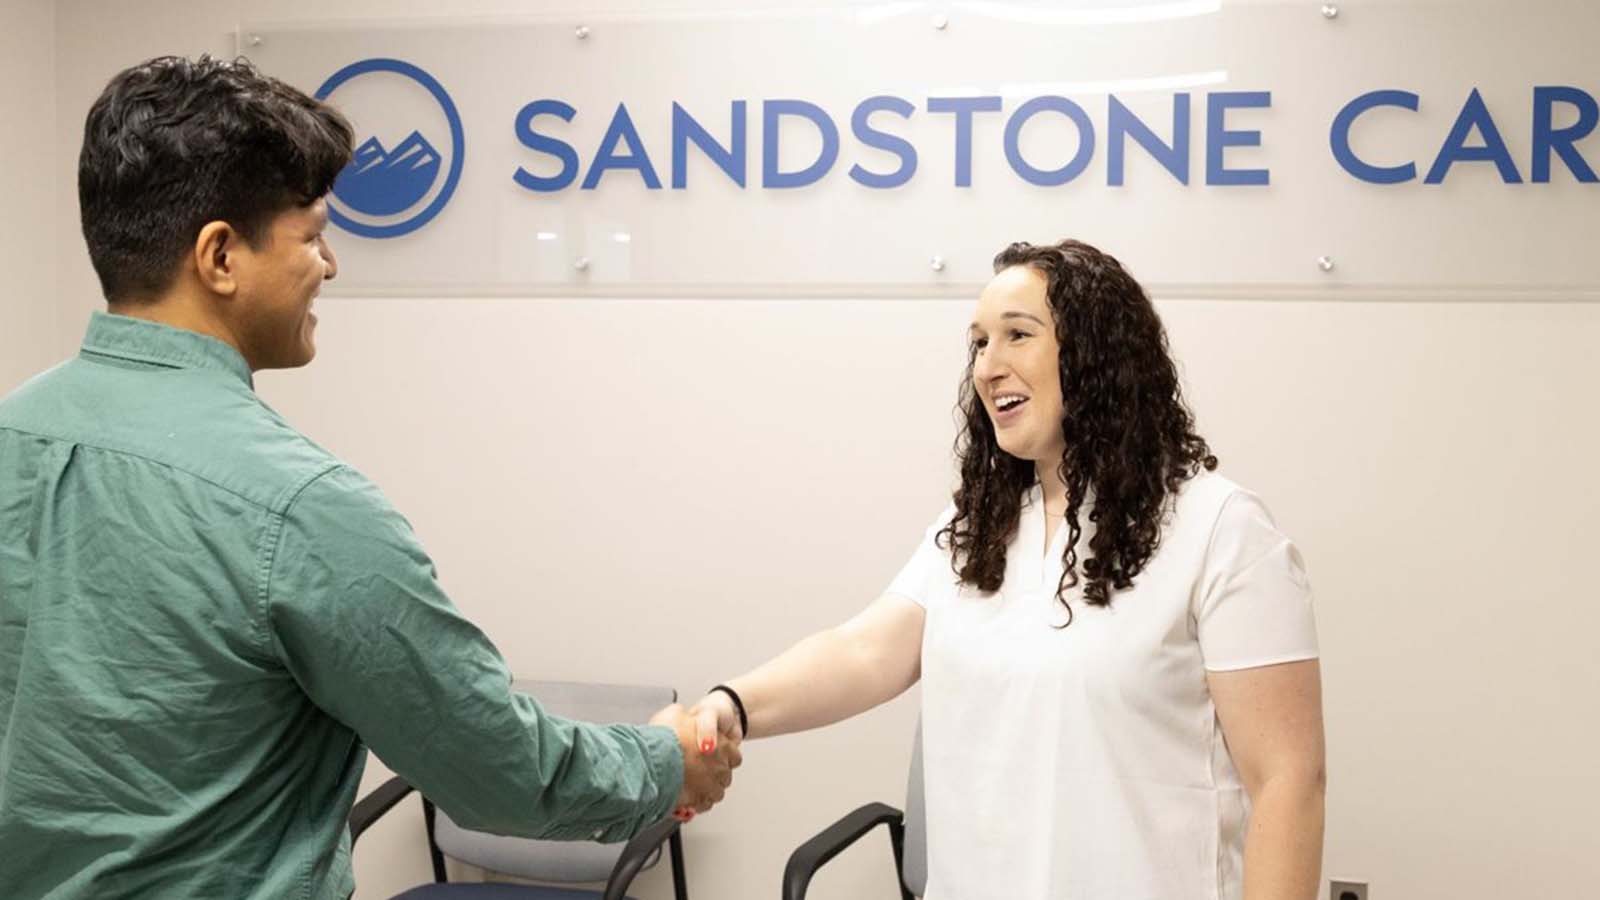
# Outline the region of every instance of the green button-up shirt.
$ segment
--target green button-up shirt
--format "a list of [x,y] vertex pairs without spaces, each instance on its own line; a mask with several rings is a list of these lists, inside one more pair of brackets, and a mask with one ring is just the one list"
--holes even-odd
[[371,482],[292,429],[254,394],[249,366],[234,349],[212,338],[126,317],[96,313],[78,357],[30,381],[0,403],[0,896],[7,898],[344,898],[353,891],[346,823],[369,747],[464,827],[532,837],[621,840],[668,813],[681,787],[683,756],[670,728],[576,724],[544,713],[531,697],[512,691],[507,665],[486,636],[452,606],[411,529]]

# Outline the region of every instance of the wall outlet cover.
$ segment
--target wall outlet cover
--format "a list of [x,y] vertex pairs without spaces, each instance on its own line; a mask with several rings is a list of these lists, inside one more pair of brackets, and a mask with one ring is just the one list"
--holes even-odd
[[1369,900],[1369,884],[1363,881],[1343,880],[1330,880],[1329,900]]

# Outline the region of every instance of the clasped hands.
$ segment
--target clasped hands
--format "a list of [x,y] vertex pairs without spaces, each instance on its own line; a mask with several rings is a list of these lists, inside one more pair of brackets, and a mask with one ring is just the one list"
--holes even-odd
[[732,781],[732,770],[742,763],[741,745],[743,738],[737,713],[728,697],[719,691],[705,695],[694,707],[687,709],[680,704],[670,705],[652,716],[649,723],[673,729],[679,740],[684,762],[683,786],[673,813],[680,821],[689,822],[698,813],[706,812],[722,800]]

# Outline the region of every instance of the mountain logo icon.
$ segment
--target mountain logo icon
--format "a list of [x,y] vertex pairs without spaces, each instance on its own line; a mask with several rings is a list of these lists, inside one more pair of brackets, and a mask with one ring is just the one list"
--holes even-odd
[[341,202],[360,212],[374,216],[396,215],[410,208],[423,199],[437,178],[441,164],[441,156],[420,132],[414,131],[392,150],[386,150],[378,138],[370,138],[357,148],[352,160],[336,179],[332,191]]
[[[390,150],[375,133],[379,128],[362,129],[368,136],[355,150],[351,160],[336,178],[328,203],[329,219],[343,230],[363,237],[381,239],[409,234],[431,221],[450,200],[460,180],[465,156],[464,134],[459,112],[447,91],[432,75],[410,62],[389,58],[371,58],[345,65],[326,80],[314,97],[326,101],[338,88],[357,77],[384,72],[393,86],[395,75],[421,86],[437,105],[449,129],[449,145],[434,146],[416,126]],[[358,129],[362,127],[358,116],[351,116]]]

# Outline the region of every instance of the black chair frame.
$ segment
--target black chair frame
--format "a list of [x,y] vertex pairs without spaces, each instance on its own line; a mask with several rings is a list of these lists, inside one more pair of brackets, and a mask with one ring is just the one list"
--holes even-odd
[[906,888],[903,869],[905,824],[903,811],[882,803],[870,803],[846,815],[804,843],[792,853],[786,865],[782,889],[783,900],[803,900],[811,880],[821,867],[880,825],[884,825],[889,833],[897,880],[902,900],[915,900],[914,895]]
[[[676,900],[688,900],[680,822],[669,816],[645,828],[628,841],[612,870],[604,889],[603,900],[626,900],[625,895],[637,875],[657,852],[664,841],[668,844]],[[354,804],[349,819],[352,846],[381,817],[414,791],[414,787],[396,775]],[[435,883],[448,882],[444,857],[435,839],[436,806],[423,796],[423,812]]]

